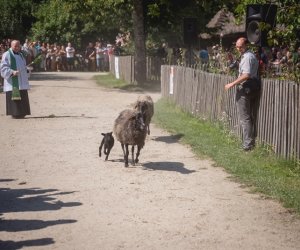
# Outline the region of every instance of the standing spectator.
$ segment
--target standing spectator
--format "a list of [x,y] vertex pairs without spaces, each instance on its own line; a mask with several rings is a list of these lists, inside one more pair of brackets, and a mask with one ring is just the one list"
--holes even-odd
[[62,69],[63,71],[67,71],[67,63],[66,50],[64,45],[62,45],[60,50],[61,62]]
[[104,48],[102,47],[102,43],[100,42],[96,42],[96,48],[95,46],[96,52],[96,61],[97,71],[104,71]]
[[114,49],[112,45],[111,44],[107,44],[108,55],[110,56],[114,54]]
[[91,71],[96,71],[96,51],[95,47],[94,47],[92,42],[91,41],[86,49],[85,54],[85,59],[87,60],[88,66],[88,70]]
[[109,71],[109,52],[107,47],[104,47],[103,49],[104,61],[103,70],[105,71]]
[[299,69],[300,67],[300,45],[295,52],[293,54],[292,58],[294,66],[298,67]]
[[50,52],[50,44],[48,43],[46,47],[46,60],[45,58],[46,69],[45,69],[46,71],[50,70],[51,65]]
[[157,56],[162,59],[163,62],[165,62],[167,55],[167,47],[166,43],[162,43],[161,45],[157,50]]
[[42,43],[40,48],[41,58],[40,68],[45,71],[47,71],[46,63],[47,49],[47,45],[46,43]]
[[207,49],[206,48],[202,48],[199,53],[200,60],[202,69],[204,70],[208,70],[209,60],[209,54]]
[[243,135],[243,143],[242,147],[244,151],[252,150],[255,145],[255,109],[259,95],[258,74],[258,70],[259,64],[257,59],[255,55],[247,49],[247,38],[239,38],[236,43],[236,47],[241,55],[241,60],[239,66],[239,75],[237,79],[225,85],[225,91],[237,85],[236,99],[239,118],[241,123]]
[[74,62],[75,50],[73,46],[72,48],[72,44],[69,42],[66,48],[66,55],[67,61],[68,71],[73,71],[74,69]]
[[50,45],[50,50],[49,48],[48,53],[50,57],[50,71],[56,71],[56,45]]
[[22,47],[22,51],[24,51],[24,54],[26,58],[26,61],[27,65],[31,63],[33,59],[32,53],[30,49],[30,44],[29,39],[25,39],[25,41]]
[[4,87],[3,91],[6,92],[6,114],[10,115],[14,118],[23,118],[27,115],[30,115],[30,106],[29,101],[28,94],[27,90],[30,88],[28,80],[28,76],[25,57],[22,55],[20,42],[17,40],[13,40],[11,43],[11,48],[3,54],[0,67],[1,75],[4,79]]
[[66,63],[66,52],[64,46],[57,46],[56,49],[56,53],[55,51],[56,57],[56,68],[58,72],[65,70],[67,69],[65,69]]

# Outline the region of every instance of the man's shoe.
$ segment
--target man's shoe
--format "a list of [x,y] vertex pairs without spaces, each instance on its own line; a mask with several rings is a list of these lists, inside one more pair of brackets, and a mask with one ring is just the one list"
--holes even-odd
[[254,146],[250,146],[248,147],[243,147],[243,150],[246,151],[250,151],[254,149]]

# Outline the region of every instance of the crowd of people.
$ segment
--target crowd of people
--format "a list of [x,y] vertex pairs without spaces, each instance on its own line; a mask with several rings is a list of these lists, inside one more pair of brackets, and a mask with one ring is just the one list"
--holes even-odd
[[[238,63],[240,59],[238,54],[234,48],[225,48],[217,44],[213,46],[197,48],[192,48],[191,50],[184,48],[180,48],[179,46],[169,47],[164,43],[157,50],[156,56],[163,58],[163,62],[166,64],[188,66],[199,68],[203,70],[218,73],[229,74],[236,71]],[[276,77],[281,76],[288,72],[292,72],[295,70],[300,70],[300,47],[293,49],[286,46],[269,48],[267,47],[253,49],[259,61],[260,74],[264,77]]]
[[[261,48],[257,48],[254,52],[259,62],[260,75],[266,77],[274,77],[283,75],[286,72],[291,72],[297,69],[300,70],[300,46],[295,50],[285,46],[283,47],[275,47],[269,48],[265,47]],[[213,68],[215,66],[225,73],[231,70],[236,69],[239,59],[237,55],[231,50],[227,50],[221,49],[219,45],[216,45],[208,49],[201,49],[199,53],[200,64],[207,64],[210,60],[210,64]]]
[[[54,43],[53,44],[36,41],[31,41],[27,39],[21,46],[22,54],[25,56],[27,65],[32,66],[34,71],[109,71],[109,55],[115,54],[118,50],[112,44],[105,44],[99,41],[94,43],[90,42],[85,50],[79,50],[74,47],[71,42],[67,43],[66,45]],[[2,54],[10,48],[11,39],[6,39],[1,42],[0,58],[1,60]]]

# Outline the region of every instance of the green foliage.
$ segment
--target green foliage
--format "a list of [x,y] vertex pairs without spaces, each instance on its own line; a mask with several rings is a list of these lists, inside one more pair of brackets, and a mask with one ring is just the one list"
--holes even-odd
[[[299,37],[300,27],[300,20],[299,15],[300,5],[299,0],[279,0],[275,1],[272,1],[272,4],[276,4],[278,6],[276,18],[277,22],[277,26],[269,32],[269,37],[268,41],[270,46],[279,46],[286,45],[293,48],[300,43]],[[245,15],[246,9],[247,4],[270,4],[270,1],[262,0],[241,0],[235,9],[240,21]],[[298,33],[298,38],[296,37]]]
[[1,11],[0,34],[0,39],[6,38],[10,38],[15,39],[24,40],[31,27],[31,25],[34,20],[32,13],[36,5],[34,0],[25,0],[21,1],[17,0],[2,0],[0,6],[1,4]]
[[48,0],[43,3],[35,13],[37,21],[33,26],[31,33],[32,39],[53,43],[55,42],[64,44],[70,41],[78,47],[85,45],[91,41],[100,40],[104,40],[108,42],[113,42],[117,33],[122,29],[121,16],[124,18],[124,24],[127,24],[126,19],[130,20],[128,12],[121,8],[114,8],[113,6],[121,5],[124,2],[120,1],[72,0],[68,1],[58,0]]

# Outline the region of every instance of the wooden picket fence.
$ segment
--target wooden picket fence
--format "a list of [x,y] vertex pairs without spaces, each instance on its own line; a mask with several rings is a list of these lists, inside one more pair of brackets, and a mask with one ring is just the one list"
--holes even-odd
[[[116,76],[116,70],[120,71],[119,72],[119,78],[129,83],[135,83],[134,68],[134,56],[110,56],[110,72]],[[147,80],[154,81],[159,81],[160,79],[161,68],[160,68],[162,63],[160,58],[154,57],[147,57],[147,70],[146,74]],[[116,65],[116,62],[118,62],[118,65]]]
[[[239,123],[235,101],[235,88],[224,92],[224,85],[234,79],[229,76],[214,74],[201,71],[190,68],[163,65],[161,68],[161,86],[162,96],[171,99],[184,110],[193,114],[194,116],[212,121],[221,121],[225,123],[232,132],[241,137],[242,135]],[[292,82],[272,79],[263,79],[262,86],[261,96],[258,109],[257,122],[257,138],[261,143],[271,146],[276,153],[286,158],[300,159],[300,85]]]
[[[235,100],[235,88],[224,92],[224,85],[234,79],[233,77],[224,75],[209,73],[196,69],[179,66],[161,65],[161,62],[155,58],[147,58],[147,80],[156,80],[161,79],[161,89],[162,97],[170,98],[179,106],[184,110],[202,119],[206,119],[212,121],[219,121],[226,125],[228,129],[238,136],[242,138],[242,132],[239,122]],[[287,81],[272,79],[263,79],[262,86],[261,96],[258,108],[258,112],[256,125],[257,135],[257,140],[264,145],[268,145],[273,149],[275,153],[288,159],[293,159],[300,160],[300,88],[299,84]],[[129,83],[134,83],[134,58],[131,56],[120,56],[117,60],[118,64],[119,78],[124,80]],[[110,59],[110,71],[116,76],[115,58],[113,55]]]

